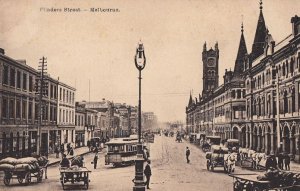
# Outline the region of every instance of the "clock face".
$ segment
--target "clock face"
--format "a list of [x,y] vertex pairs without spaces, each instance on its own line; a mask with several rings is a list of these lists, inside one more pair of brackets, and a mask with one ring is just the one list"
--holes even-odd
[[208,62],[207,66],[208,65],[210,67],[214,67],[215,66],[215,62],[214,59],[209,59]]

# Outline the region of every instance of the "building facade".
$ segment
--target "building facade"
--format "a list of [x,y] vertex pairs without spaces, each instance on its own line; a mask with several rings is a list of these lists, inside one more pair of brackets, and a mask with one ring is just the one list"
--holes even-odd
[[204,66],[203,87],[202,95],[193,99],[191,94],[186,111],[186,116],[187,132],[193,132],[220,135],[222,139],[234,138],[239,139],[242,147],[250,148],[259,152],[272,153],[284,152],[293,156],[299,162],[299,153],[300,143],[299,139],[300,119],[299,111],[300,97],[300,47],[299,43],[300,39],[300,25],[299,16],[291,17],[291,34],[288,34],[286,38],[276,43],[266,26],[264,18],[262,5],[260,5],[260,13],[258,19],[257,26],[251,52],[248,53],[243,33],[244,29],[242,25],[240,43],[234,67],[234,71],[225,71],[224,80],[223,84],[216,87],[217,71],[217,55],[219,51],[216,47],[207,51],[205,43],[203,50],[203,62]]
[[60,137],[61,143],[68,143],[75,144],[75,88],[72,87],[62,82],[58,81],[58,93],[57,114],[57,125],[59,130],[58,133],[58,137]]

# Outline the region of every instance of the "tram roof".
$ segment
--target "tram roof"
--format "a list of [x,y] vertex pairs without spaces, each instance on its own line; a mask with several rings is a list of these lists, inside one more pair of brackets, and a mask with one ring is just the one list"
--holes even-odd
[[129,140],[123,140],[123,138],[114,138],[116,139],[111,139],[110,141],[106,143],[106,145],[113,144],[130,144],[135,143],[135,144],[139,141],[137,140],[133,140],[127,139]]

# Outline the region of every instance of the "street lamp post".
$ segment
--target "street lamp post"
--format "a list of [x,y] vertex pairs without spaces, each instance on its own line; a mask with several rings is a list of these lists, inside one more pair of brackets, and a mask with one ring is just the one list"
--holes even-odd
[[140,41],[136,50],[136,54],[134,59],[136,68],[139,70],[139,89],[138,118],[138,136],[137,153],[137,157],[135,161],[135,175],[133,191],[145,191],[145,187],[143,171],[143,160],[144,162],[143,155],[141,139],[141,78],[141,72],[144,68],[146,64],[146,59],[143,45]]

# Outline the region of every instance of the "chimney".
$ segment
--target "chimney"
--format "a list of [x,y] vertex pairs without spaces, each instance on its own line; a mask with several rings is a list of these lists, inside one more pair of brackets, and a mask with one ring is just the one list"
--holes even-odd
[[300,33],[299,29],[300,30],[299,24],[300,26],[300,20],[298,16],[296,14],[294,18],[293,16],[291,19],[293,34],[294,36],[298,35]]
[[1,48],[0,49],[0,54],[6,55],[5,54],[5,50]]

